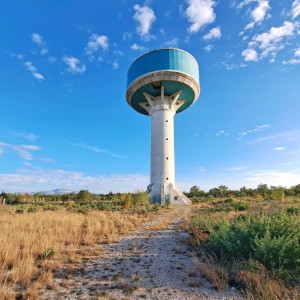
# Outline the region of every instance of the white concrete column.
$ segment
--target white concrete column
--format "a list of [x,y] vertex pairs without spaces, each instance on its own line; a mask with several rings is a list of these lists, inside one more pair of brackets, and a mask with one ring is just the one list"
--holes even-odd
[[165,95],[163,86],[162,85],[160,95],[155,97],[146,93],[144,95],[147,101],[139,104],[151,115],[151,174],[150,185],[149,185],[151,201],[154,203],[156,202],[164,204],[167,198],[169,199],[170,203],[187,204],[187,202],[183,195],[176,189],[175,178],[175,166],[174,143],[174,116],[177,110],[184,102],[183,100],[178,100],[181,90],[170,96]]
[[[154,110],[151,115],[151,184],[153,184],[151,193],[153,196],[161,194],[161,183],[165,186],[169,185],[170,183],[175,184],[174,145],[174,112],[170,109],[162,109],[158,110]],[[165,190],[165,193],[169,193],[169,192]]]

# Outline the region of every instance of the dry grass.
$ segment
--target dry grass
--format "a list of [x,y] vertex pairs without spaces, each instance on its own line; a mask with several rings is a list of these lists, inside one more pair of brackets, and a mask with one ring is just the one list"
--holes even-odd
[[[94,254],[90,246],[95,244],[116,242],[119,236],[129,232],[145,221],[146,216],[135,215],[131,215],[119,212],[104,212],[94,211],[84,215],[75,213],[69,213],[64,211],[15,214],[0,209],[0,271],[0,299],[11,299],[15,298],[17,294],[16,289],[21,290],[23,294],[33,300],[36,296],[36,290],[42,286],[54,289],[52,283],[52,274],[61,268],[63,263],[67,262],[73,262],[81,259],[82,249],[84,250],[86,258]],[[85,251],[90,248],[90,253]]]
[[208,257],[208,254],[206,254],[202,256],[202,260],[201,261],[198,257],[193,259],[196,267],[197,267],[198,271],[203,275],[212,283],[214,287],[220,291],[227,291],[228,289],[228,273],[224,268],[220,266],[215,263],[213,263],[214,259]]

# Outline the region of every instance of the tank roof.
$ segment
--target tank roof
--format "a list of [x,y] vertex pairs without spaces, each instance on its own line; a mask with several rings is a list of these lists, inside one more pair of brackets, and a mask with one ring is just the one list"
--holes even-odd
[[163,50],[175,50],[183,52],[189,55],[198,63],[195,57],[190,53],[186,51],[179,48],[171,47],[166,47],[162,48],[158,48],[150,50],[142,54],[135,59],[131,64],[129,68],[129,70],[132,65],[133,64],[142,57],[152,52]]

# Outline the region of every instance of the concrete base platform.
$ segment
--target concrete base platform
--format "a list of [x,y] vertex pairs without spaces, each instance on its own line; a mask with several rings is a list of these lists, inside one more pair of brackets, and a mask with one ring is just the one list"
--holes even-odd
[[175,186],[171,183],[169,184],[161,184],[160,189],[160,193],[155,192],[154,193],[155,189],[152,184],[148,186],[148,192],[150,192],[150,202],[153,204],[158,203],[156,204],[167,205],[187,205],[191,204],[191,200],[187,197]]

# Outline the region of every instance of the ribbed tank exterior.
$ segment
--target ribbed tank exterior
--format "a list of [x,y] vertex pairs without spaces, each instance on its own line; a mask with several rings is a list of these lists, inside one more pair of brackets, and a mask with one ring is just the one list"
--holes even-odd
[[182,90],[181,94],[178,100],[184,100],[185,102],[178,110],[176,114],[184,110],[193,104],[199,96],[200,91],[199,80],[199,67],[195,58],[187,52],[180,49],[172,48],[164,48],[160,49],[157,49],[147,52],[136,59],[129,68],[127,76],[127,94],[126,96],[128,104],[137,111],[143,114],[148,115],[147,111],[138,104],[145,101],[143,93],[148,93],[154,96],[159,95],[159,88],[154,84],[156,83],[164,87],[166,95],[171,95],[178,90]]

